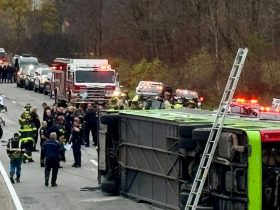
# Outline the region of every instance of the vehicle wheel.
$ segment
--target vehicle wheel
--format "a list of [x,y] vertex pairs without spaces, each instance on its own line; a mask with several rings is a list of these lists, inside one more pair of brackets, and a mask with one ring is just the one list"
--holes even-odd
[[116,180],[114,180],[110,179],[105,176],[101,176],[101,188],[102,192],[103,192],[116,195],[117,194],[119,194],[119,191],[118,186]]
[[101,116],[100,121],[102,124],[107,124],[105,125],[113,124],[117,124],[119,121],[119,116],[117,115],[113,115],[113,114],[111,115],[105,115]]
[[185,149],[187,151],[192,151],[196,149],[197,145],[197,144],[196,140],[194,140],[190,138],[182,138],[184,139],[179,139],[178,142],[178,148],[181,149]]
[[28,85],[28,89],[31,90],[35,89],[34,88],[34,85],[32,88],[32,85]]
[[39,90],[34,83],[34,91],[36,92],[40,91]]
[[43,95],[48,95],[48,90],[47,92],[46,88],[45,86],[42,90],[42,92],[45,94]]

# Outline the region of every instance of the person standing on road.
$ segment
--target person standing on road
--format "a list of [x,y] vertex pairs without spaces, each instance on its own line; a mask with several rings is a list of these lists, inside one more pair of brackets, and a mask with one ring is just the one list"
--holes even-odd
[[48,137],[47,127],[47,123],[46,121],[42,121],[42,126],[39,131],[40,137],[40,144],[41,148],[40,159],[40,163],[41,167],[44,167],[45,165],[45,153],[43,149],[42,148],[42,147],[44,143],[48,138],[47,135]]
[[54,122],[51,110],[47,109],[49,110],[46,110],[46,114],[44,118],[43,116],[43,121],[46,121],[48,126],[48,129],[52,127],[54,124]]
[[71,133],[71,137],[70,141],[72,142],[72,146],[74,158],[74,164],[71,166],[76,168],[81,167],[81,147],[82,141],[81,130],[81,126],[79,122],[77,121],[75,121],[73,125],[72,131]]
[[97,139],[98,123],[98,114],[97,107],[93,107],[92,104],[88,104],[86,113],[84,118],[85,128],[85,139],[86,147],[89,147],[89,140],[90,132],[91,132],[93,139],[93,143],[96,147],[97,143]]
[[33,108],[31,112],[30,111],[31,122],[36,128],[36,130],[34,130],[34,140],[33,151],[40,151],[36,149],[36,145],[38,140],[38,131],[41,126],[40,120],[38,115],[37,112],[37,108]]
[[59,165],[60,152],[61,148],[60,144],[57,140],[57,134],[54,132],[53,131],[50,135],[50,139],[45,142],[44,143],[42,149],[44,150],[46,158],[45,163],[45,186],[48,186],[49,184],[49,179],[51,170],[52,170],[52,174],[51,183],[52,187],[56,187],[57,185],[56,183]]
[[69,106],[67,111],[65,113],[65,134],[66,142],[68,142],[71,134],[71,129],[73,125],[74,119],[74,108],[73,106]]
[[20,141],[19,134],[17,133],[15,133],[13,138],[9,139],[7,146],[7,153],[10,158],[10,179],[11,183],[15,184],[14,177],[15,172],[16,174],[16,182],[20,182],[21,170],[21,165],[22,163],[24,150],[22,142]]

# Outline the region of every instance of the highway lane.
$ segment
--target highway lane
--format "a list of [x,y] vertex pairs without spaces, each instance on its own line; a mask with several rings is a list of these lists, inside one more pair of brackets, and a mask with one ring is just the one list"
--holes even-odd
[[[51,209],[58,210],[92,210],[103,209],[107,210],[130,209],[140,210],[145,209],[159,209],[144,203],[138,203],[132,200],[124,198],[120,196],[108,196],[104,194],[99,190],[87,191],[81,191],[81,188],[88,187],[97,187],[97,165],[96,167],[97,156],[96,149],[92,146],[88,148],[82,147],[82,168],[72,168],[73,158],[72,151],[66,151],[66,163],[62,163],[63,168],[59,170],[57,183],[58,187],[44,187],[44,168],[41,168],[39,162],[39,152],[33,152],[34,163],[23,164],[21,183],[13,184],[18,195],[22,205],[25,210],[47,210]],[[4,129],[4,141],[12,137],[13,133],[18,131],[19,127],[18,123],[18,119],[23,110],[24,105],[29,102],[33,107],[37,107],[39,116],[42,117],[42,109],[41,105],[44,101],[50,105],[54,102],[49,97],[30,91],[19,88],[14,84],[0,84],[0,95],[4,96],[5,104],[8,108],[8,113],[0,113],[6,122]],[[9,172],[9,159],[5,150],[6,143],[1,143],[0,148],[0,159],[7,172]]]

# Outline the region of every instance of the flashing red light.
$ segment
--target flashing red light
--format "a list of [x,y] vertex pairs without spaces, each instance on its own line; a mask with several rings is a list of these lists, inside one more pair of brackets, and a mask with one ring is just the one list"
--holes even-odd
[[204,97],[200,97],[199,99],[202,103],[204,101]]
[[241,103],[245,103],[245,99],[243,98],[238,98],[237,97],[236,102]]
[[270,111],[270,107],[265,107],[265,111],[269,112]]
[[261,138],[262,142],[280,142],[280,130],[264,130],[259,132],[261,132]]
[[265,111],[265,107],[261,106],[260,109],[260,111]]
[[253,104],[257,104],[258,102],[259,101],[255,99],[251,99],[251,103]]

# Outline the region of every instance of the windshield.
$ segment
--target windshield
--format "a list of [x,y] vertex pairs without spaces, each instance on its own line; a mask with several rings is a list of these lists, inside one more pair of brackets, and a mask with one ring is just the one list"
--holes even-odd
[[22,73],[20,74],[27,74],[29,69],[28,66],[23,66],[25,67],[22,67],[20,72]]
[[42,75],[47,75],[47,74],[52,72],[48,69],[46,70],[42,70],[42,74],[41,72]]
[[5,59],[6,55],[6,53],[4,52],[0,52],[0,59]]
[[37,61],[31,60],[23,60],[21,61],[20,62],[20,66],[23,67],[29,66],[33,65],[34,67],[38,67],[39,63]]
[[114,83],[115,81],[114,75],[114,71],[86,71],[82,70],[84,71],[76,71],[76,82],[79,83]]

